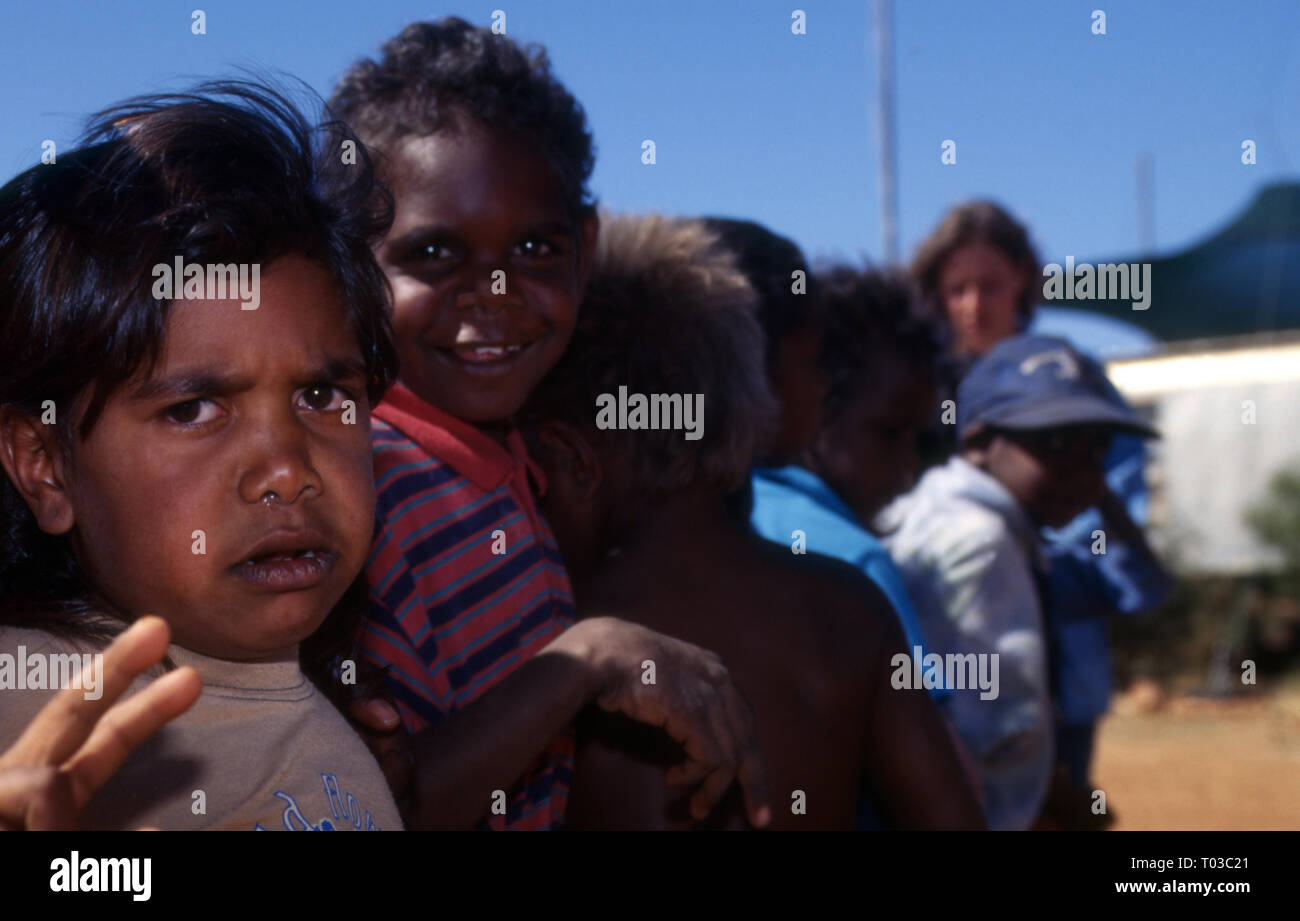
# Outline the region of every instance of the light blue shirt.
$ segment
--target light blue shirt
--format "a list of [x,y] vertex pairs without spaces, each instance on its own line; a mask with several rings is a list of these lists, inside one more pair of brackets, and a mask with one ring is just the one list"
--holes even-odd
[[[901,574],[883,545],[859,520],[824,481],[813,472],[797,465],[780,468],[757,468],[752,473],[753,502],[750,521],[756,533],[769,540],[789,547],[794,544],[796,530],[804,535],[804,546],[808,551],[841,560],[858,568],[880,588],[891,604],[906,637],[909,656],[914,647],[924,647],[922,630]],[[936,701],[948,697],[948,689],[934,688],[931,692]]]

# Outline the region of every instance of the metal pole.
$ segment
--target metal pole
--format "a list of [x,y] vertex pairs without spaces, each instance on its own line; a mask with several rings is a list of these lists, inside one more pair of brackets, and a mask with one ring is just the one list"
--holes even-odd
[[875,0],[875,43],[878,79],[878,103],[879,177],[884,259],[888,263],[896,263],[899,257],[897,188],[895,166],[895,149],[896,145],[894,112],[893,65],[892,0]]

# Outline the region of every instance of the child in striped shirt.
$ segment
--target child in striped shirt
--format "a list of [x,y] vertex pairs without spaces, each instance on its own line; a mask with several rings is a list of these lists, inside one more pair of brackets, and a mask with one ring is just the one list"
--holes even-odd
[[[331,105],[379,155],[396,203],[395,225],[376,253],[393,287],[400,380],[373,413],[378,525],[367,572],[373,594],[362,645],[370,662],[386,668],[402,725],[410,734],[415,757],[404,809],[410,827],[558,828],[564,819],[573,755],[572,719],[591,703],[667,729],[687,750],[681,779],[701,785],[694,807],[706,813],[739,775],[754,823],[766,824],[764,783],[749,711],[713,654],[612,617],[589,617],[577,625],[565,566],[532,497],[546,488],[514,428],[514,414],[567,347],[589,272],[599,224],[586,186],[593,164],[592,142],[580,105],[550,74],[544,52],[452,18],[409,26],[384,46],[381,60],[359,62],[342,78]],[[674,680],[643,685],[641,662],[652,659]],[[353,712],[378,732],[387,726],[381,714],[362,707]]]

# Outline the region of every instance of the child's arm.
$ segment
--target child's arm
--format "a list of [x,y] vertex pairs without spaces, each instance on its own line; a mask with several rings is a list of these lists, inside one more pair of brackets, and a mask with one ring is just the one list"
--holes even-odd
[[1123,613],[1143,613],[1159,607],[1169,596],[1174,582],[1149,544],[1142,528],[1133,521],[1123,500],[1109,488],[1097,506],[1112,542],[1103,558],[1095,559],[1114,596],[1114,607]]
[[999,527],[966,532],[956,531],[936,546],[946,619],[935,628],[945,631],[938,648],[977,660],[981,682],[987,669],[991,687],[956,689],[946,708],[959,736],[979,768],[988,820],[993,829],[1029,828],[1047,791],[1052,765],[1052,714],[1048,684],[1046,647],[1040,602],[1030,567],[1023,550],[1009,532]]
[[202,684],[193,668],[180,668],[158,679],[127,700],[114,704],[137,676],[160,662],[169,645],[169,629],[159,617],[144,617],[123,633],[103,652],[99,699],[87,699],[84,689],[72,686],[62,691],[39,712],[16,742],[0,756],[0,830],[74,828],[76,815],[98,788],[117,771],[132,751],[197,700]]
[[906,640],[895,618],[872,618],[885,621],[873,658],[867,662],[871,683],[866,742],[866,783],[894,828],[912,830],[948,829],[984,830],[987,825],[958,740],[927,691],[919,688],[895,689],[891,683],[893,654],[906,649]]
[[[418,733],[414,741],[416,760],[407,823],[410,828],[466,828],[487,814],[494,789],[508,790],[549,743],[567,727],[588,703],[664,729],[687,750],[687,762],[670,772],[670,783],[701,784],[691,803],[697,816],[706,816],[738,775],[744,790],[751,822],[760,827],[770,822],[765,771],[760,760],[752,714],[715,654],[633,624],[600,616],[580,621],[479,699]],[[641,684],[642,662],[654,659],[658,681],[652,685]]]

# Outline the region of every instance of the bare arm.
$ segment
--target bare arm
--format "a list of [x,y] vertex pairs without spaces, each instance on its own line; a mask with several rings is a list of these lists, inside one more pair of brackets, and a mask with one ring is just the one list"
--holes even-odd
[[414,735],[412,742],[415,760],[406,819],[408,829],[470,828],[488,812],[494,790],[509,790],[535,759],[594,697],[598,687],[596,677],[579,652],[570,652],[557,640],[473,703]]
[[666,740],[660,731],[633,722],[619,715],[590,710],[581,716],[577,724],[578,744],[575,761],[574,778],[566,816],[566,827],[575,830],[655,830],[678,827],[689,828],[691,823],[682,803],[680,822],[670,821],[667,812],[669,797],[676,802],[680,794],[667,788],[665,777],[666,768],[682,758],[680,749]]
[[906,648],[906,641],[898,624],[891,618],[867,671],[871,686],[866,750],[867,754],[866,780],[893,827],[904,829],[937,829],[982,830],[987,827],[975,790],[957,747],[959,743],[928,692],[922,689],[897,689],[892,686],[892,655]]
[[[739,776],[752,823],[761,826],[770,821],[765,774],[759,756],[752,715],[715,654],[620,620],[600,616],[581,621],[471,705],[418,733],[414,740],[415,765],[407,822],[411,828],[470,828],[488,812],[493,790],[510,788],[545,747],[589,704],[665,730],[686,749],[687,762],[673,771],[672,780],[701,785],[691,803],[696,815],[706,815]],[[672,676],[651,686],[640,683],[642,661],[654,659],[659,676]]]

